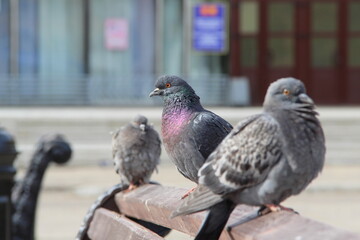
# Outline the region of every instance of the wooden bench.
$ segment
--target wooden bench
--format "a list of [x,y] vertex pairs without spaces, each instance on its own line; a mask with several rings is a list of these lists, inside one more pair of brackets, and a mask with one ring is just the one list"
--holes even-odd
[[[103,204],[95,209],[92,217],[81,238],[86,239],[100,240],[107,239],[129,239],[133,240],[148,239],[165,239],[133,220],[139,219],[182,232],[194,237],[198,231],[207,212],[202,212],[186,216],[177,217],[172,219],[169,218],[170,214],[179,206],[182,200],[179,198],[188,190],[186,189],[149,184],[127,193],[122,192],[118,192],[112,196]],[[234,210],[227,224],[230,224],[244,218],[244,223],[235,227],[230,232],[225,229],[219,239],[255,239],[259,240],[282,239],[307,240],[317,239],[322,240],[360,240],[360,235],[335,228],[331,226],[306,218],[294,213],[284,211],[273,213],[253,219],[257,212],[258,208],[240,205]]]

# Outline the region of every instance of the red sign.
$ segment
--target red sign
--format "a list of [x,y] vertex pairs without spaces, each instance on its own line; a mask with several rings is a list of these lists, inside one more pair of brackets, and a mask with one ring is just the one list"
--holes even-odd
[[202,4],[200,7],[200,15],[205,16],[216,16],[218,13],[218,6],[215,4]]
[[105,22],[105,47],[110,50],[126,50],[128,47],[128,21],[125,19],[107,19]]

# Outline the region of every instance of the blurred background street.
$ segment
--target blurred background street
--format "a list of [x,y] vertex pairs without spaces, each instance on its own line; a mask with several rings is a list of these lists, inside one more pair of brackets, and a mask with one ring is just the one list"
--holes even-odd
[[[73,147],[72,161],[64,166],[51,165],[46,173],[37,211],[36,234],[38,240],[54,240],[73,239],[88,208],[102,192],[120,181],[112,167],[110,133],[130,121],[136,114],[141,113],[160,131],[161,99],[148,97],[158,77],[165,74],[181,76],[192,86],[205,106],[233,124],[248,116],[260,112],[267,86],[278,78],[292,76],[303,81],[308,93],[317,105],[327,142],[326,166],[323,172],[304,193],[288,200],[285,205],[294,208],[303,215],[341,228],[360,233],[360,0],[298,0],[294,1],[282,0],[98,0],[0,0],[0,125],[14,136],[19,154],[15,163],[18,173],[17,178],[21,179],[37,142],[42,135],[49,133],[63,133]],[[192,184],[178,173],[163,150],[158,174],[153,177],[162,184],[189,188]],[[187,239],[182,235],[174,234],[168,239]],[[5,198],[5,206],[10,198]]]
[[[56,132],[64,134],[73,147],[73,157],[69,164],[64,166],[50,165],[43,182],[43,189],[40,196],[36,226],[36,236],[41,240],[73,239],[89,207],[103,191],[119,182],[119,178],[113,170],[111,156],[110,132],[116,129],[132,119],[134,115],[140,113],[148,117],[158,131],[160,131],[160,120],[162,109],[158,107],[146,108],[51,108],[0,108],[0,124],[8,129],[15,136],[17,149],[21,152],[17,159],[16,164],[19,170],[18,178],[23,174],[35,144],[41,135],[50,132]],[[302,215],[344,229],[360,233],[360,138],[360,107],[319,107],[318,109],[325,133],[327,144],[326,166],[322,173],[310,186],[305,192],[286,201],[284,205],[295,209]],[[159,172],[153,175],[153,180],[157,181],[164,185],[189,188],[194,185],[179,174],[163,150]],[[247,116],[262,111],[257,107],[222,108],[216,107],[210,109],[226,119],[233,124]],[[188,239],[180,234],[172,233],[167,239]]]

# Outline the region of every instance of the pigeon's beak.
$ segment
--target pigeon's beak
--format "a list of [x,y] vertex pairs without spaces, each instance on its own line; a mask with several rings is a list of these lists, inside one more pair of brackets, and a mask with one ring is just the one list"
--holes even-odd
[[150,93],[149,97],[162,95],[163,94],[163,90],[159,89],[160,88],[156,88]]
[[140,124],[140,129],[143,131],[145,131],[145,124]]
[[313,105],[314,103],[313,101],[307,94],[303,93],[298,96],[301,103],[305,103]]

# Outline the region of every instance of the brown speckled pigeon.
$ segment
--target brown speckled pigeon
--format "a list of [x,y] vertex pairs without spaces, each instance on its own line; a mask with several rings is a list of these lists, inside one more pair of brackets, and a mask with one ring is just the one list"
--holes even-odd
[[199,186],[172,215],[174,216],[188,214],[203,210],[210,209],[209,213],[195,239],[218,239],[232,211],[237,204],[243,204],[266,207],[270,212],[282,209],[287,210],[279,204],[292,195],[299,194],[316,177],[323,167],[325,155],[325,141],[323,131],[314,108],[314,102],[305,94],[305,88],[302,82],[293,78],[282,78],[271,84],[265,97],[263,113],[249,117],[237,124],[233,130],[209,157],[207,161],[199,171]]
[[154,91],[150,93],[150,97],[156,95],[162,97],[164,103],[162,117],[162,137],[165,148],[167,152],[181,174],[192,181],[198,184],[198,171],[212,151],[214,150],[223,139],[232,129],[231,124],[212,112],[204,109],[200,103],[200,99],[190,85],[182,79],[176,76],[162,76],[156,82]]
[[156,168],[159,162],[161,151],[161,142],[158,133],[154,130],[152,126],[147,124],[147,118],[141,115],[137,115],[133,121],[121,128],[113,134],[112,141],[112,146],[113,158],[116,172],[120,175],[122,184],[129,185],[129,190],[130,190],[142,184],[148,183],[153,172]]

